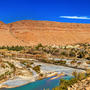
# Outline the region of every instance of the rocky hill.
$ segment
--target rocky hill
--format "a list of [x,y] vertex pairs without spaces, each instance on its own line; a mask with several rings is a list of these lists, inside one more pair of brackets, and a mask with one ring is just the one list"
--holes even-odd
[[10,29],[5,23],[1,22],[0,23],[0,46],[4,46],[2,45],[6,46],[9,45],[7,46],[18,45],[26,45],[26,43],[25,43],[20,40],[19,40],[10,33]]
[[0,22],[0,41],[1,45],[37,45],[38,43],[42,43],[44,45],[63,45],[77,43],[86,42],[90,42],[90,24],[85,24],[69,23],[64,23],[48,21],[43,21],[27,20],[21,20],[23,21],[12,22],[14,23],[5,24],[2,22]]

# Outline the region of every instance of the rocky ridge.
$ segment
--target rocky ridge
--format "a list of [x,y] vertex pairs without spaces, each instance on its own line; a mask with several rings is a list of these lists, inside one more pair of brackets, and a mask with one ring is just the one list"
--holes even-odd
[[21,21],[14,22],[12,23],[6,24],[0,21],[0,40],[1,46],[4,45],[24,45],[22,46],[27,45],[36,45],[40,43],[42,43],[44,45],[64,45],[76,43],[90,42],[90,24],[85,24],[69,23],[54,22],[50,21],[43,21],[27,20],[23,20]]

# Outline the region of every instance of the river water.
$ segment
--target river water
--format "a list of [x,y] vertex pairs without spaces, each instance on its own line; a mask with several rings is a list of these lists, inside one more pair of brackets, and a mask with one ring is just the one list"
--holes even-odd
[[59,79],[63,78],[66,79],[70,80],[73,76],[62,76],[58,78],[53,80],[51,80],[49,79],[53,77],[51,77],[46,79],[46,78],[42,80],[39,80],[35,82],[24,85],[16,88],[6,89],[0,89],[3,90],[41,90],[46,89],[50,88],[48,89],[52,90],[54,87],[59,86]]
[[[51,80],[49,79],[53,77],[45,78],[46,79],[36,81],[22,86],[16,88],[6,89],[0,89],[1,90],[41,90],[46,89],[50,88],[48,89],[52,90],[54,87],[59,86],[59,80],[62,78],[70,80],[73,76],[61,76],[61,77]],[[36,63],[34,64],[41,65],[41,70],[50,71],[54,71],[59,73],[63,72],[69,75],[71,75],[72,72],[76,70],[78,72],[82,72],[85,70],[80,70],[67,67],[54,65],[42,63]],[[19,82],[20,84],[20,81]]]

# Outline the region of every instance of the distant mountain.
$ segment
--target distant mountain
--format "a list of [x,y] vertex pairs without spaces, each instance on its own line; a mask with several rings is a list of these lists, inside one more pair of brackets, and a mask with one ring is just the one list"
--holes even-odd
[[0,21],[0,43],[1,47],[3,45],[9,45],[7,46],[16,45],[36,45],[40,43],[42,43],[44,45],[63,45],[77,43],[85,42],[85,39],[89,44],[90,40],[90,24],[85,24],[69,23],[54,22],[50,21],[43,21],[27,20],[24,20],[15,22],[7,24],[6,24]]

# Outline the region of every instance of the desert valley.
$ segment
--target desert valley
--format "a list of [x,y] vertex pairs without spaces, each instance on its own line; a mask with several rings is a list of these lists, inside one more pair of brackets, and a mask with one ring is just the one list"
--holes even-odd
[[0,90],[90,90],[90,24],[69,23],[65,23],[48,21],[25,20],[15,22],[6,24],[4,22],[0,21]]

